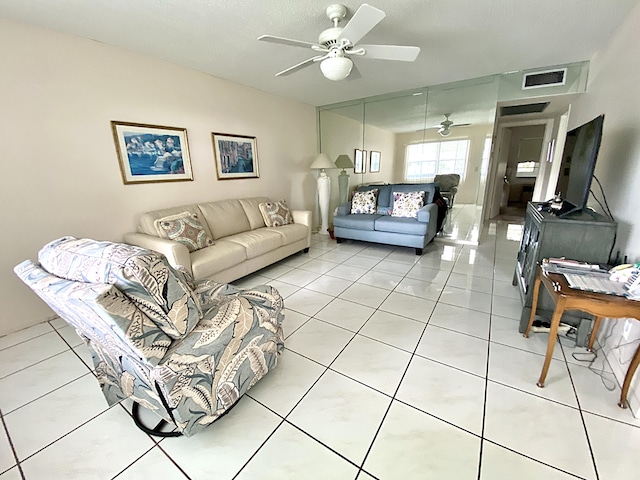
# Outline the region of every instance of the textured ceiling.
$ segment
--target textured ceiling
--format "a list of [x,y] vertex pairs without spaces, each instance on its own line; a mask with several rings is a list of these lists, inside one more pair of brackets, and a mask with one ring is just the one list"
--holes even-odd
[[[385,11],[387,16],[361,43],[415,45],[422,49],[414,63],[394,62],[356,58],[355,62],[361,74],[359,79],[337,82],[325,80],[316,64],[286,77],[274,77],[275,73],[315,55],[310,49],[257,42],[257,36],[268,34],[312,42],[317,42],[317,34],[332,25],[323,10],[331,3],[311,0],[0,0],[0,16],[18,21],[89,38],[152,56],[312,105],[322,105],[391,92],[511,71],[588,60],[603,46],[638,0],[371,0],[370,4]],[[362,2],[345,0],[349,18]]]

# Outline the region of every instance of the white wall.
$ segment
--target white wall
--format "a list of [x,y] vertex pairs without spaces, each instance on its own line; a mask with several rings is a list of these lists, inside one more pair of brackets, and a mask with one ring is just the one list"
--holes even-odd
[[[308,169],[317,151],[315,108],[181,67],[93,41],[0,19],[0,144],[2,222],[0,266],[1,335],[38,323],[51,316],[51,311],[12,273],[12,268],[24,259],[33,258],[45,243],[64,235],[119,241],[124,233],[135,228],[138,215],[144,211],[193,202],[262,195],[287,199],[293,208],[314,208],[315,182]],[[194,177],[193,182],[123,185],[110,126],[110,120],[125,121],[186,128]],[[256,136],[260,178],[217,181],[211,141],[211,131]]]
[[[603,185],[610,208],[619,224],[616,246],[632,262],[640,261],[640,209],[637,204],[640,179],[640,58],[636,49],[640,42],[640,3],[629,14],[625,23],[611,39],[607,47],[598,52],[591,62],[587,93],[581,96],[572,106],[568,129],[572,129],[603,113],[605,117],[603,138],[597,162],[595,174]],[[640,322],[633,320],[631,331],[626,338],[622,335],[623,321],[612,321],[602,327],[601,341],[606,341],[605,352],[620,381],[640,340]],[[636,374],[632,389],[635,396],[630,399],[637,416],[640,411],[640,374]],[[591,190],[600,193],[595,181]]]

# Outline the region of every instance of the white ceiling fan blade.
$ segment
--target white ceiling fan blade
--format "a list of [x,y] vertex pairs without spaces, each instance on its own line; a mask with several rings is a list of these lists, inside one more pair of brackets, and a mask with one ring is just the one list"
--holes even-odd
[[317,45],[309,42],[296,40],[280,37],[269,35],[263,35],[257,38],[259,39],[257,40],[273,43],[300,47],[311,48]]
[[420,47],[410,46],[380,45],[358,45],[359,48],[363,48],[365,51],[364,58],[401,61],[413,62],[416,59],[420,51]]
[[348,81],[355,80],[362,78],[361,74],[356,65],[354,61],[349,75],[347,78]]
[[347,39],[354,45],[375,27],[386,15],[383,11],[371,6],[367,4],[362,4],[358,9],[349,22],[347,23],[337,39],[338,42],[343,39]]
[[275,76],[283,76],[288,75],[309,65],[326,57],[326,55],[319,55],[308,59],[284,70],[276,74]]

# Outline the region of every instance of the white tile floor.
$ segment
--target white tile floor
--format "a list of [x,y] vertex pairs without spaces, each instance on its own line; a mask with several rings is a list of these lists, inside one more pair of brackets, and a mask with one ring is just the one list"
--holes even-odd
[[[638,478],[636,454],[640,439],[640,421],[616,406],[619,389],[607,390],[615,382],[606,361],[599,357],[591,370],[571,355],[584,352],[565,337],[557,347],[544,390],[535,386],[543,360],[547,336],[539,333],[526,340],[517,331],[520,308],[518,293],[509,281],[518,244],[518,226],[495,222],[486,228],[479,246],[431,244],[420,258],[411,249],[352,242],[340,244],[315,234],[309,254],[298,254],[237,283],[243,286],[270,282],[286,296],[286,348],[276,369],[259,382],[228,415],[192,438],[153,439],[135,428],[123,404],[108,409],[91,371],[89,353],[71,329],[58,319],[0,338],[0,480],[79,479],[339,479],[576,479],[620,480]],[[463,217],[463,206],[455,206],[460,231],[473,232],[473,219]],[[604,370],[604,379],[592,369]]]

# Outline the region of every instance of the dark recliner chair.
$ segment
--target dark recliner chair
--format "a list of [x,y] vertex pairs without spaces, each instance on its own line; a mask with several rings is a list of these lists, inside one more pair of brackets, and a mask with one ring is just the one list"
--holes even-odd
[[433,181],[440,185],[440,193],[442,197],[446,199],[448,208],[452,208],[454,202],[455,196],[458,190],[458,186],[460,182],[460,174],[442,174],[435,176]]

